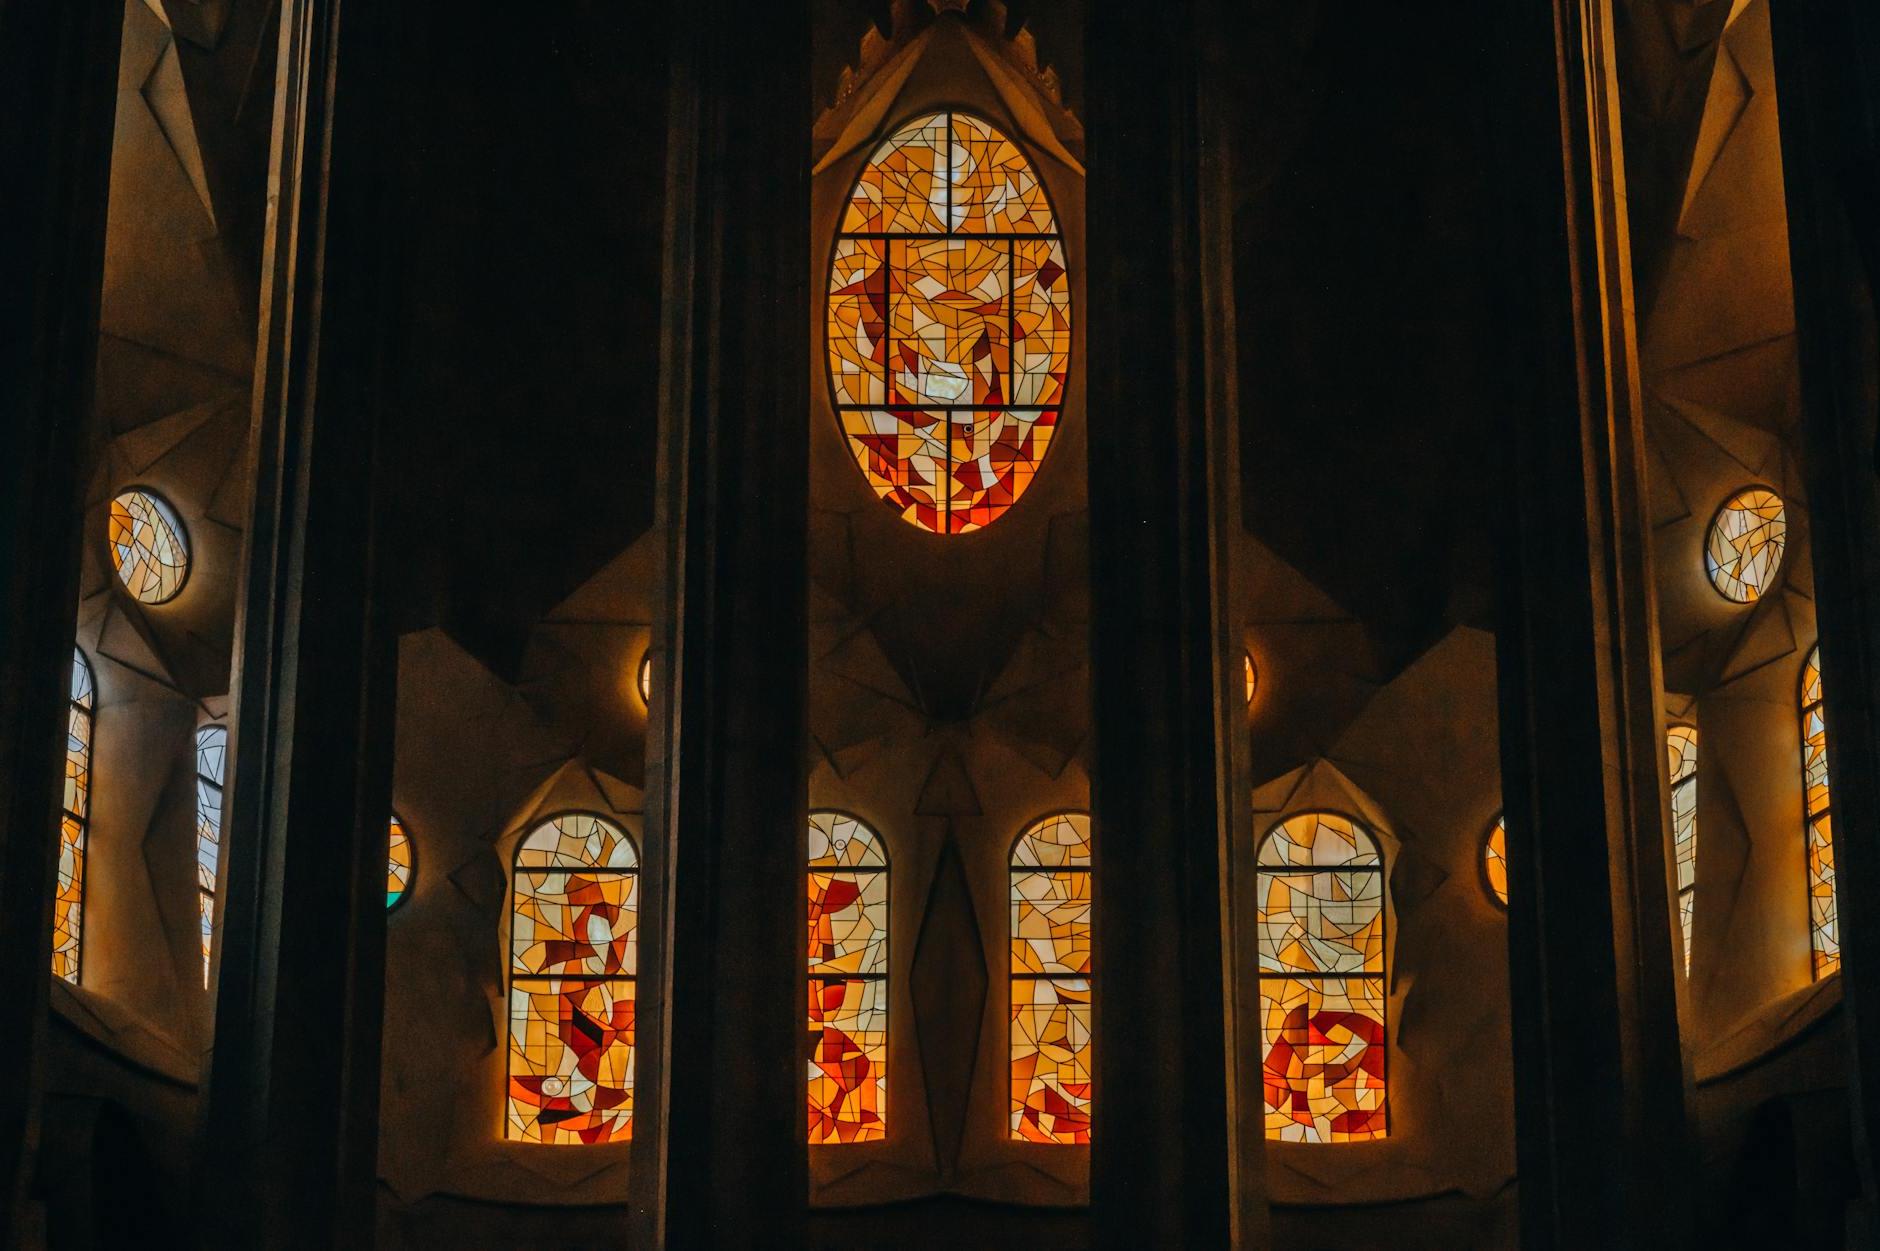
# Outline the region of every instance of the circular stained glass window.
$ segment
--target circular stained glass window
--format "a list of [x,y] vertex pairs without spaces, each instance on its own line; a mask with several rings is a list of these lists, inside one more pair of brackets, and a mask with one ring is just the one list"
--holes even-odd
[[1255,698],[1258,686],[1258,672],[1250,653],[1243,652],[1245,699],[1250,706]]
[[1776,493],[1760,486],[1739,491],[1725,503],[1711,523],[1705,549],[1706,568],[1713,585],[1725,598],[1738,603],[1753,603],[1766,593],[1780,566],[1786,542],[1786,517],[1783,501]]
[[637,687],[642,699],[643,704],[650,708],[651,682],[651,656],[649,651],[642,659],[638,668],[637,681]]
[[413,849],[408,835],[399,818],[395,814],[389,820],[388,847],[388,872],[386,892],[386,906],[389,910],[404,898],[409,887],[414,865]]
[[111,561],[121,582],[134,598],[146,604],[160,604],[177,596],[187,576],[189,563],[188,543],[180,520],[169,504],[156,494],[138,488],[122,492],[111,501],[107,535]]
[[1505,817],[1497,816],[1490,830],[1484,846],[1484,870],[1487,883],[1494,898],[1504,907],[1508,906],[1509,899]]

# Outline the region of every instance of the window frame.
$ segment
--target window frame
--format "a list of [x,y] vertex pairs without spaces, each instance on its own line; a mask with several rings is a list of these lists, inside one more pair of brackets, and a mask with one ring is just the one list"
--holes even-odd
[[[97,728],[96,714],[97,692],[96,672],[80,646],[74,645],[72,651],[72,670],[68,675],[68,738],[64,762],[69,766],[74,754],[71,749],[71,726],[73,717],[81,718],[86,728],[78,773],[83,775],[84,813],[78,813],[65,804],[66,790],[61,787],[60,826],[55,836],[58,840],[58,856],[64,857],[64,824],[69,819],[76,827],[74,863],[77,869],[75,885],[72,967],[69,977],[54,968],[49,970],[54,978],[72,985],[82,985],[84,968],[85,896],[88,883],[90,818],[95,780],[92,767]],[[57,897],[59,889],[55,862],[54,883],[54,961],[58,957],[57,934]],[[77,683],[72,679],[83,674],[83,696],[74,693]]]
[[[1003,958],[1006,969],[1007,1004],[1004,1074],[1006,1142],[1027,1147],[1063,1147],[1087,1150],[1094,1138],[1096,1095],[1095,1049],[1097,1041],[1094,1034],[1096,993],[1094,863],[1097,852],[1095,821],[1089,809],[1054,807],[1024,821],[1007,847],[1004,910],[1007,931]],[[1040,1142],[1017,1133],[1025,1106],[1012,1098],[1011,1066],[1014,1047],[1015,1003],[1012,991],[1019,982],[1083,982],[1087,997],[1087,1024],[1091,1032],[1088,1057],[1091,1092],[1087,1099],[1085,1140]],[[1081,973],[1065,973],[1020,971],[1013,968],[1013,948],[1017,938],[1011,918],[1019,900],[1012,884],[1020,875],[1073,873],[1083,875],[1089,902],[1088,921],[1092,939],[1088,967]],[[1086,864],[1054,867],[1016,864],[1016,852],[1032,832],[1045,823],[1061,817],[1080,817],[1085,823],[1089,850]]]
[[[1706,581],[1716,595],[1727,604],[1737,608],[1753,608],[1778,588],[1787,567],[1791,523],[1788,514],[1789,500],[1783,493],[1767,483],[1756,481],[1730,490],[1710,516],[1703,531],[1701,558]],[[1782,533],[1775,541],[1778,550],[1766,581],[1746,600],[1727,593],[1717,581],[1723,567],[1714,565],[1711,544],[1721,517],[1744,497],[1755,492],[1765,492],[1775,498],[1782,511]],[[1740,577],[1730,574],[1732,580],[1747,587]]]
[[[1802,821],[1804,856],[1804,888],[1809,930],[1811,980],[1818,982],[1839,973],[1841,961],[1838,921],[1838,876],[1832,868],[1827,879],[1831,901],[1830,922],[1834,927],[1835,947],[1832,956],[1826,956],[1818,943],[1823,928],[1816,924],[1814,908],[1814,836],[1817,823],[1826,823],[1828,832],[1825,844],[1831,856],[1834,849],[1832,785],[1828,774],[1828,749],[1825,719],[1825,677],[1820,660],[1820,646],[1817,640],[1805,657],[1799,681],[1798,700],[1801,733]],[[1819,810],[1811,810],[1808,775],[1811,715],[1821,720],[1822,789],[1823,801]],[[1808,699],[1810,673],[1814,675],[1815,699]]]
[[389,879],[391,828],[396,827],[403,835],[407,851],[408,869],[404,883],[397,897],[386,905],[387,916],[403,907],[414,890],[418,872],[418,853],[415,839],[410,826],[394,809],[388,817],[387,850],[388,874]]
[[[885,914],[881,942],[881,967],[878,972],[845,974],[814,972],[815,959],[805,958],[805,992],[813,996],[816,985],[833,981],[864,981],[879,985],[882,1020],[882,1058],[878,1077],[883,1089],[879,1134],[849,1141],[830,1139],[808,1142],[812,1148],[865,1146],[886,1141],[891,1122],[888,1081],[894,1015],[891,1008],[893,946],[892,937],[892,859],[885,838],[876,826],[848,809],[818,806],[807,813],[807,822],[820,816],[852,821],[866,832],[880,856],[881,864],[838,868],[814,866],[806,856],[805,924],[808,920],[807,876],[820,872],[831,874],[879,875],[884,883],[883,909]],[[814,1080],[815,1059],[812,1051],[806,1069],[806,1117],[809,1111],[807,1083]],[[806,1001],[806,1030],[808,1022],[808,1006]]]
[[[1390,1140],[1392,1119],[1391,1076],[1392,1062],[1390,997],[1392,961],[1388,860],[1383,842],[1369,821],[1346,810],[1329,806],[1311,806],[1279,814],[1253,846],[1254,932],[1252,946],[1255,977],[1255,1038],[1263,1084],[1267,1060],[1265,1025],[1266,982],[1375,981],[1378,985],[1382,1096],[1383,1130],[1360,1138],[1320,1142],[1287,1140],[1273,1136],[1265,1126],[1272,1109],[1262,1096],[1262,1140],[1268,1143],[1282,1143],[1290,1147],[1344,1147]],[[1332,974],[1266,970],[1263,966],[1259,920],[1265,905],[1264,880],[1269,875],[1300,875],[1320,872],[1352,872],[1374,874],[1378,884],[1378,922],[1380,927],[1381,967],[1375,972]],[[1347,822],[1364,838],[1377,859],[1374,865],[1269,865],[1261,862],[1265,847],[1282,828],[1299,818],[1331,816]]]
[[[1673,776],[1667,755],[1667,805],[1672,817],[1671,839],[1672,847],[1671,879],[1674,911],[1683,939],[1683,972],[1687,981],[1694,967],[1695,913],[1701,831],[1697,806],[1698,782],[1701,771],[1702,740],[1698,726],[1694,722],[1676,721],[1667,723],[1664,734],[1668,744],[1675,731],[1689,731],[1693,764],[1688,775],[1680,779]],[[1678,884],[1677,834],[1676,819],[1678,792],[1687,787],[1692,791],[1691,818],[1692,868],[1691,883],[1687,888]],[[1687,937],[1684,919],[1686,898],[1690,903],[1690,922]]]
[[[193,539],[180,511],[165,493],[141,481],[124,484],[115,490],[105,502],[104,564],[110,581],[123,596],[147,609],[174,604],[187,590],[194,571],[196,550]],[[182,567],[177,583],[169,594],[154,600],[140,598],[126,583],[110,540],[110,509],[119,499],[132,494],[140,494],[150,501],[162,519],[175,531],[181,551]]]
[[[203,961],[203,987],[208,989],[216,929],[214,922],[222,860],[229,736],[227,724],[210,720],[198,725],[192,739],[192,756],[195,781],[195,807],[197,838],[197,889]],[[215,869],[205,886],[203,882],[202,846],[204,839],[204,787],[213,793],[215,803],[214,830]],[[203,770],[204,738],[209,735],[217,736],[222,754],[221,777],[214,777]]]
[[1490,870],[1490,854],[1494,847],[1495,835],[1501,833],[1501,847],[1497,853],[1503,864],[1504,878],[1507,871],[1508,858],[1506,847],[1506,814],[1504,809],[1496,813],[1488,822],[1481,840],[1478,861],[1482,883],[1491,903],[1505,913],[1510,908],[1509,899],[1496,889]]
[[[833,230],[829,233],[820,307],[819,345],[828,402],[842,448],[872,497],[892,509],[895,502],[879,494],[856,457],[852,436],[843,423],[845,414],[907,410],[938,412],[1031,413],[1033,427],[1044,413],[1055,414],[1051,444],[1055,447],[1062,418],[1067,411],[1074,369],[1075,286],[1068,238],[1063,227],[1064,220],[1042,167],[1014,119],[995,120],[984,109],[946,99],[904,111],[883,122],[860,147],[862,158],[853,175],[843,184]],[[845,403],[840,399],[830,350],[829,301],[837,261],[845,240],[909,240],[938,241],[951,239],[1014,243],[1039,240],[1055,242],[1064,256],[1066,309],[1073,310],[1071,340],[1066,345],[1064,384],[1057,400],[1049,404],[951,404],[922,402],[892,403],[889,396],[892,359],[886,350],[881,371],[882,399],[878,404]],[[950,140],[955,113],[978,120],[1014,146],[1036,179],[1054,230],[1047,232],[910,233],[844,230],[843,225],[861,179],[885,143],[913,123],[926,117],[943,116]],[[968,531],[951,529],[953,510],[950,493],[937,504],[947,528],[935,529],[911,519],[896,508],[896,518],[922,534],[945,540],[983,531],[1018,507],[1029,486],[993,519]],[[1006,319],[1008,352],[1014,351],[1016,248],[1006,247]],[[893,301],[891,284],[884,303],[884,342],[892,342]],[[946,215],[950,224],[953,205],[953,181],[946,180]],[[1051,450],[1048,446],[1033,468],[1033,479],[1042,472]],[[1008,361],[1006,382],[1013,380],[1015,361]],[[884,271],[892,266],[891,257],[883,256]],[[949,437],[948,469],[953,466]]]
[[[525,1149],[560,1149],[626,1146],[632,1142],[638,1102],[637,1079],[641,1053],[637,964],[638,931],[643,909],[640,891],[644,860],[637,840],[619,815],[580,807],[554,810],[529,821],[511,849],[502,928],[503,963],[501,1047],[503,1051],[500,1142]],[[512,1084],[515,1074],[514,992],[519,979],[525,984],[573,980],[593,984],[626,984],[631,986],[635,1017],[628,1088],[634,1107],[628,1111],[621,1132],[600,1142],[550,1141],[512,1136]],[[516,972],[515,927],[520,872],[544,874],[585,872],[635,878],[630,895],[634,900],[635,953],[632,972],[606,974],[522,973]],[[518,863],[530,840],[544,828],[571,817],[598,820],[618,830],[632,856],[632,867],[621,868],[589,864],[579,867],[525,867]]]

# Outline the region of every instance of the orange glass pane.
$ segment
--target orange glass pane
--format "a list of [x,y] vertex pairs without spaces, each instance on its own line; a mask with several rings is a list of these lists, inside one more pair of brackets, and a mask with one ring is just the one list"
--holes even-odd
[[622,1141],[631,1136],[635,1015],[634,983],[631,979],[517,978],[511,985],[507,1135],[512,1140],[548,1144]]
[[885,1137],[887,1018],[887,983],[881,978],[812,978],[809,985],[810,1054],[808,1100],[810,1145],[874,1141]]
[[1011,1128],[1014,1139],[1042,1143],[1084,1144],[1091,1142],[1091,987],[1088,979],[1013,978],[1011,1014]]

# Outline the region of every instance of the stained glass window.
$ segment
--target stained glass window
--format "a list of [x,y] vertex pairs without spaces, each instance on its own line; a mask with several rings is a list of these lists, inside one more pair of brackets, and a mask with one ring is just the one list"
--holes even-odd
[[196,736],[196,783],[197,873],[200,936],[204,986],[208,986],[212,946],[214,906],[219,867],[219,851],[226,770],[227,730],[218,724],[200,727]]
[[1509,901],[1505,817],[1498,815],[1492,825],[1484,846],[1484,872],[1491,894],[1505,908]]
[[637,674],[637,686],[643,705],[650,707],[652,661],[650,651],[642,657]]
[[571,813],[543,822],[524,839],[515,855],[511,917],[507,1138],[546,1144],[621,1142],[631,1137],[637,953],[638,866],[636,849],[624,829],[595,813]]
[[1092,1063],[1091,830],[1088,814],[1067,812],[1045,817],[1029,827],[1014,844],[1010,859],[1010,999],[1011,1130],[1013,1139],[1041,1143],[1085,1144],[1090,1141]]
[[76,985],[79,980],[91,778],[90,767],[93,732],[94,688],[91,670],[82,652],[74,648],[69,690],[68,727],[54,915],[52,974]]
[[1710,526],[1706,547],[1706,569],[1716,589],[1728,600],[1740,603],[1754,603],[1767,589],[1779,568],[1786,543],[1786,519],[1783,501],[1774,492],[1759,487],[1742,490],[1725,502]]
[[1376,1140],[1387,1135],[1384,881],[1382,856],[1371,834],[1353,819],[1329,812],[1311,812],[1290,817],[1267,834],[1258,852],[1256,878],[1266,1137],[1282,1141],[1324,1143]]
[[808,1070],[808,1140],[812,1145],[872,1141],[885,1135],[888,964],[888,866],[884,848],[875,832],[854,817],[834,812],[811,813],[808,834],[808,988],[810,1051]]
[[1817,980],[1838,971],[1840,964],[1835,867],[1819,647],[1810,652],[1804,665],[1801,690],[1801,719],[1807,865],[1813,971]]
[[1667,748],[1671,795],[1671,808],[1679,919],[1683,940],[1685,974],[1690,973],[1693,935],[1697,846],[1697,731],[1691,726],[1671,726],[1667,732]]
[[180,590],[188,571],[188,548],[182,524],[168,503],[153,493],[136,488],[119,494],[110,503],[107,536],[112,563],[122,583],[134,598],[148,604],[160,604],[174,597]]
[[1243,652],[1245,698],[1248,705],[1252,704],[1256,694],[1258,685],[1258,672],[1250,653]]
[[410,839],[400,819],[394,814],[389,820],[388,843],[388,870],[386,892],[386,908],[391,908],[403,900],[409,887],[414,866],[414,853]]
[[937,534],[980,529],[1000,517],[1028,488],[1051,443],[1065,391],[1070,349],[1070,292],[1062,241],[1042,183],[1019,147],[981,118],[959,112],[935,112],[907,121],[875,150],[848,197],[831,264],[826,321],[827,356],[833,396],[850,449],[874,491],[905,520]]

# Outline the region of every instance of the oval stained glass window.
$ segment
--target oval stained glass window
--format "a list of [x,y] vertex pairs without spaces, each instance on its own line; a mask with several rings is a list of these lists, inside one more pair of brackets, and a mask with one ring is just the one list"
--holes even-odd
[[1781,563],[1786,541],[1786,516],[1782,498],[1766,488],[1756,487],[1739,491],[1725,503],[1711,523],[1706,542],[1705,559],[1707,573],[1718,592],[1736,603],[1752,603],[1759,599],[1774,579]]
[[909,120],[876,148],[847,198],[831,262],[826,313],[826,345],[832,397],[848,446],[872,489],[906,521],[935,533],[956,534],[980,529],[1002,516],[1030,486],[1054,436],[1069,370],[1071,301],[1063,244],[1043,183],[1016,144],[981,118],[960,112],[934,112]]
[[149,491],[130,489],[119,494],[110,503],[107,537],[113,567],[129,594],[145,604],[161,604],[179,593],[188,571],[188,548],[182,524],[168,503]]

